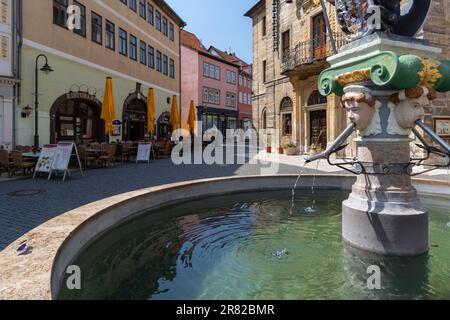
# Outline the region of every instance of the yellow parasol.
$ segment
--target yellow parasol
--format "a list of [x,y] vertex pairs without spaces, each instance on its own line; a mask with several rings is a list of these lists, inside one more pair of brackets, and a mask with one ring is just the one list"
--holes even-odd
[[113,85],[111,77],[107,77],[106,82],[103,103],[102,108],[101,117],[105,122],[105,132],[108,136],[112,134],[113,125],[113,121],[116,117],[113,90]]
[[152,88],[148,89],[148,108],[147,113],[148,131],[149,135],[153,135],[155,126],[154,127],[155,119],[155,106],[154,91]]
[[190,132],[193,133],[195,130],[196,118],[195,105],[193,100],[191,100],[190,108],[189,112],[188,123]]
[[172,131],[174,131],[178,129],[179,128],[180,120],[179,112],[178,107],[178,100],[177,96],[174,95],[172,99],[172,105],[170,119],[170,123]]

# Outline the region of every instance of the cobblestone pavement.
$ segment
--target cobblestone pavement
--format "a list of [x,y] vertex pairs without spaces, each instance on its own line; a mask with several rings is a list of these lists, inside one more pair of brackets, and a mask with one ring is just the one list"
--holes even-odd
[[[257,165],[187,165],[175,166],[170,159],[166,160],[157,160],[150,164],[130,164],[122,165],[108,169],[102,169],[86,171],[83,179],[79,173],[74,173],[66,182],[56,179],[48,182],[45,178],[33,180],[29,179],[4,182],[0,182],[0,251],[24,234],[50,219],[60,214],[92,202],[108,197],[138,189],[171,183],[199,179],[239,175],[260,175],[261,163]],[[294,174],[299,172],[299,167],[280,164],[279,174]],[[22,196],[12,196],[11,193],[23,190],[42,190],[42,194]],[[310,173],[314,170],[305,170],[305,173]]]

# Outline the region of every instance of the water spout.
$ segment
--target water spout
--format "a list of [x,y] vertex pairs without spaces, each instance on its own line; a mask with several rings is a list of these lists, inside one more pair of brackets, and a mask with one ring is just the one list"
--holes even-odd
[[[421,129],[425,132],[437,143],[444,149],[446,153],[450,156],[450,146],[429,127],[424,123],[420,120],[417,120],[416,123]],[[419,136],[419,140],[423,141],[418,134],[419,133],[414,132],[415,134]]]
[[354,131],[356,127],[356,124],[352,122],[345,130],[332,144],[329,148],[323,152],[319,154],[306,158],[306,163],[308,163],[316,161],[322,159],[326,159],[333,153],[349,138]]

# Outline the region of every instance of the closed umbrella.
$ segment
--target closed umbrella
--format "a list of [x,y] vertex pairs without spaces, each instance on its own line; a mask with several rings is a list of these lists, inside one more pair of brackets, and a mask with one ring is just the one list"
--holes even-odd
[[155,106],[154,91],[151,87],[149,90],[148,88],[148,108],[147,113],[148,131],[149,135],[153,135],[154,131],[155,115]]
[[194,101],[192,99],[191,101],[189,113],[188,122],[190,132],[193,133],[195,130],[196,114]]
[[105,122],[105,132],[108,136],[112,134],[113,126],[113,122],[116,117],[113,90],[112,78],[108,77],[106,80],[103,103],[102,108],[101,117]]
[[172,101],[172,105],[170,119],[170,123],[172,131],[174,131],[178,129],[179,128],[180,120],[179,112],[178,107],[178,101],[177,96],[173,96]]

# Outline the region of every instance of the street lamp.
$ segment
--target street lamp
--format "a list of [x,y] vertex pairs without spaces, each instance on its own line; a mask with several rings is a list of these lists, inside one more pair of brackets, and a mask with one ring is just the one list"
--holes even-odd
[[41,71],[47,74],[48,74],[54,71],[49,65],[48,62],[48,57],[43,54],[41,54],[36,57],[35,66],[35,129],[34,142],[34,146],[39,147],[38,121],[39,101],[38,77],[39,71],[38,66],[39,60],[41,57],[45,58],[45,65],[39,70]]

